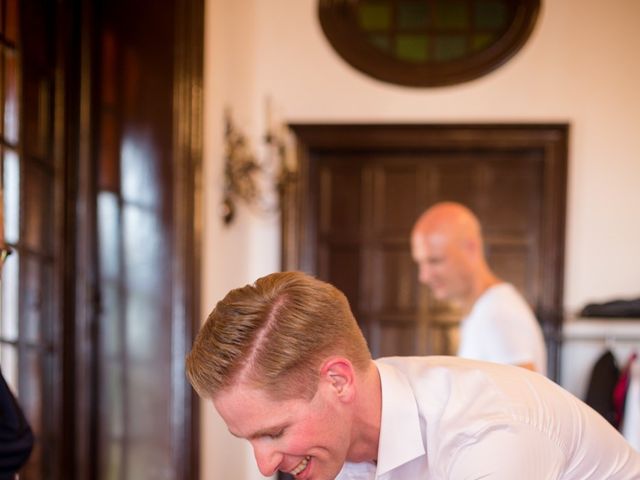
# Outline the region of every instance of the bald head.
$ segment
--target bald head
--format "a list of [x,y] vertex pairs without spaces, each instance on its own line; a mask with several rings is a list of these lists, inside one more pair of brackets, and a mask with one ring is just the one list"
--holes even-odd
[[491,275],[484,258],[481,228],[477,217],[464,205],[452,202],[443,202],[434,205],[422,214],[414,225],[411,237],[412,255],[419,267],[419,280],[430,287],[436,299],[451,300],[467,303],[476,297],[478,283]]
[[451,241],[460,241],[471,240],[481,242],[481,229],[480,224],[477,218],[470,209],[461,204],[453,202],[442,202],[434,205],[424,212],[415,223],[411,237],[438,234],[445,236]]

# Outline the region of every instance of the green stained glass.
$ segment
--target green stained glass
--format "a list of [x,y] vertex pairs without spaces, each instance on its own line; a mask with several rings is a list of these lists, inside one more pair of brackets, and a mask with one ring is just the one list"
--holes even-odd
[[377,3],[360,3],[357,12],[359,27],[366,31],[390,29],[391,24],[391,7],[389,4]]
[[435,60],[441,62],[453,60],[464,57],[466,53],[466,38],[461,35],[441,35],[436,38],[435,45]]
[[390,41],[388,36],[384,35],[369,35],[369,42],[379,49],[386,52],[390,51]]
[[490,45],[493,41],[495,36],[492,34],[477,34],[472,37],[472,50],[477,52],[485,48]]
[[503,30],[507,23],[507,11],[505,3],[499,0],[478,0],[475,5],[475,22],[476,28],[498,30]]
[[436,6],[436,11],[435,24],[438,29],[465,29],[469,28],[470,18],[470,14],[467,2],[458,0],[438,0]]
[[408,29],[424,28],[428,26],[429,14],[427,3],[423,1],[410,0],[408,1],[403,1],[398,4],[397,17],[397,23],[399,28],[403,30]]
[[404,34],[396,36],[396,56],[402,60],[412,62],[425,62],[428,58],[428,37],[421,35],[412,35]]

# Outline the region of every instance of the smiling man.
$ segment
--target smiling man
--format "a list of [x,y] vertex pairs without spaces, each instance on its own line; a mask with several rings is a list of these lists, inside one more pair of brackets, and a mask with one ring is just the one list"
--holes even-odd
[[541,375],[514,367],[450,357],[396,357],[373,360],[344,295],[333,286],[297,271],[271,274],[247,286],[231,291],[219,302],[199,332],[187,361],[187,376],[200,395],[211,400],[233,435],[250,441],[261,473],[268,477],[279,471],[290,473],[300,480],[512,480],[516,478],[523,480],[628,480],[640,477],[640,457],[614,428],[592,409]]
[[485,258],[483,240],[480,223],[474,214],[464,205],[453,202],[442,202],[434,205],[424,212],[414,225],[411,237],[412,255],[418,266],[419,281],[430,288],[435,298],[452,302],[461,308],[464,316],[460,328],[460,341],[458,355],[467,358],[515,365],[546,374],[546,349],[541,328],[528,304],[514,286],[498,278],[490,268]]

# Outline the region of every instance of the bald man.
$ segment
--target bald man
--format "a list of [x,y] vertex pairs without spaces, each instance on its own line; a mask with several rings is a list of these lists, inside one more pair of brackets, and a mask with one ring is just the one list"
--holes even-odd
[[543,335],[539,325],[527,303],[512,285],[501,280],[492,272],[485,259],[481,227],[475,215],[466,206],[452,202],[444,202],[436,204],[423,213],[414,226],[411,237],[412,255],[419,268],[419,282],[429,286],[436,299],[451,301],[462,309],[464,316],[461,325],[458,355],[462,357],[520,366],[546,375],[546,351]]

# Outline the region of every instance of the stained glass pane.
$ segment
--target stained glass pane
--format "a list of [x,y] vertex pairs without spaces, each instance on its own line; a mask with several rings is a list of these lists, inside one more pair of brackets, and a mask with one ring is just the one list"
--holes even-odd
[[424,62],[428,57],[428,38],[423,35],[398,35],[396,41],[396,53],[399,58],[406,61],[417,62]]
[[436,38],[435,47],[435,58],[439,61],[448,61],[460,58],[464,56],[466,52],[466,38],[461,35],[442,35]]
[[466,1],[454,0],[440,0],[437,2],[435,22],[436,27],[443,29],[465,29],[469,28],[470,19],[469,10],[469,6]]
[[472,49],[475,51],[479,51],[487,47],[493,42],[494,38],[494,34],[477,34],[472,37]]
[[366,31],[388,29],[391,25],[391,6],[387,4],[377,3],[362,3],[358,9],[358,21],[361,28]]
[[428,12],[429,14],[428,4],[423,1],[412,1],[401,1],[398,6],[397,19],[398,27],[401,29],[409,29],[424,28],[428,26],[429,20]]
[[477,0],[475,6],[475,25],[477,29],[486,29],[501,30],[505,28],[508,19],[506,6],[504,2],[499,0]]

